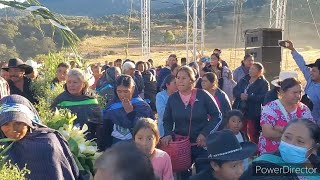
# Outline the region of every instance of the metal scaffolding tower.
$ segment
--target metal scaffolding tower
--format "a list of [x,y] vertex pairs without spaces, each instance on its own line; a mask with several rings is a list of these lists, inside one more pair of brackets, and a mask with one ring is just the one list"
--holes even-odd
[[287,4],[287,0],[271,0],[270,9],[270,23],[269,27],[272,28],[278,28],[284,30],[285,28],[286,14]]
[[[187,60],[189,63],[192,59],[192,61],[196,61],[199,53],[202,57],[204,53],[205,29],[205,0],[186,0],[187,8],[186,7],[187,21],[186,42]],[[198,8],[201,7],[201,14],[199,18],[198,14]],[[193,9],[193,11],[190,10]]]
[[142,52],[142,57],[145,59],[149,59],[150,57],[150,19],[150,0],[141,0],[141,34]]
[[242,35],[242,20],[243,8],[244,0],[235,0],[234,7],[234,11],[233,26],[234,34],[233,49],[231,53],[230,54],[230,59],[231,63],[235,66],[236,62],[238,59],[239,52],[238,50]]

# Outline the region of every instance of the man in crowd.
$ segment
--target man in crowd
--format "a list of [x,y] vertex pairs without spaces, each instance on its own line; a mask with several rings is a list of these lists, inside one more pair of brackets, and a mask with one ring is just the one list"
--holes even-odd
[[241,62],[241,66],[240,66],[234,70],[233,77],[234,81],[238,82],[237,83],[244,77],[249,74],[249,70],[252,65],[253,65],[254,61],[253,56],[249,54],[247,55],[245,55],[243,60]]
[[33,104],[37,102],[37,101],[31,88],[31,81],[29,78],[25,77],[25,74],[29,74],[32,73],[33,69],[31,66],[27,65],[20,59],[16,58],[17,59],[10,59],[8,63],[8,66],[3,68],[2,69],[9,72],[10,79],[8,82],[10,89],[11,94],[17,94],[23,96],[29,100]]
[[138,91],[140,96],[143,98],[144,84],[143,80],[142,75],[141,73],[135,70],[135,64],[130,60],[126,60],[123,65],[122,68],[122,74],[128,75],[132,77],[133,77],[134,81],[135,81],[136,87]]
[[115,59],[114,66],[115,67],[119,67],[121,70],[122,66],[122,59],[117,59],[116,61]]
[[[221,58],[221,54],[223,52],[219,49],[214,49],[213,54],[218,54]],[[226,61],[225,60],[221,60],[222,67],[223,66],[228,67],[228,65]]]
[[291,51],[293,58],[298,66],[299,68],[302,72],[307,83],[305,89],[305,94],[309,97],[313,104],[312,117],[316,120],[318,125],[320,124],[320,59],[316,59],[315,63],[309,64],[307,65],[303,57],[294,47],[293,43],[290,41],[286,41],[287,47]]
[[167,62],[167,66],[166,67],[161,69],[157,78],[157,91],[160,91],[160,88],[165,78],[170,74],[171,74],[171,67],[173,64],[177,64],[177,56],[175,54],[171,54],[168,58]]

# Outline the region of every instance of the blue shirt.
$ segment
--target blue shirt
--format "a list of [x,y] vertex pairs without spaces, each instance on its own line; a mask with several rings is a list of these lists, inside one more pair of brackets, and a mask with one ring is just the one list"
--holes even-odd
[[168,91],[164,90],[162,91],[158,93],[157,92],[156,99],[156,108],[158,116],[158,126],[161,138],[164,134],[163,119],[163,117],[165,110],[167,102],[169,97],[167,92]]
[[304,77],[307,82],[307,84],[305,88],[305,92],[309,97],[312,102],[313,102],[313,106],[312,115],[317,124],[320,124],[320,83],[318,83],[314,82],[311,78],[311,74],[310,70],[306,65],[306,63],[302,55],[297,52],[298,51],[293,51],[292,54],[293,58],[297,64],[299,68],[303,73]]

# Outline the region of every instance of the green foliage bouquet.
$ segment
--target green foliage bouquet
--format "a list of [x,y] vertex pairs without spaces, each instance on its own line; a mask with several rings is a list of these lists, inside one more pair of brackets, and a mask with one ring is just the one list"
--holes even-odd
[[20,169],[17,165],[13,165],[10,161],[6,161],[7,159],[7,158],[6,154],[13,144],[15,142],[11,139],[7,138],[2,138],[4,139],[0,139],[0,143],[11,143],[7,146],[3,145],[0,146],[0,179],[3,180],[26,180],[26,177],[24,177],[28,174],[30,174],[30,171],[25,167],[22,169]]

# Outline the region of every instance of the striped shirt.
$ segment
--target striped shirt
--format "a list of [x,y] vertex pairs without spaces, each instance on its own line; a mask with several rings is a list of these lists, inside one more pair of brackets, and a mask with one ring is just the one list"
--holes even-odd
[[1,99],[6,96],[10,95],[10,90],[9,86],[7,82],[4,78],[0,77],[0,99]]

